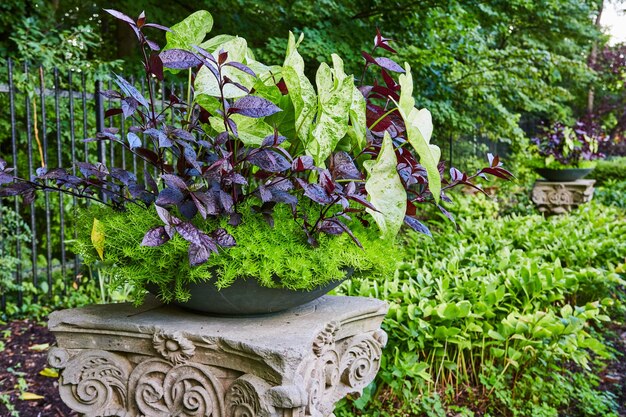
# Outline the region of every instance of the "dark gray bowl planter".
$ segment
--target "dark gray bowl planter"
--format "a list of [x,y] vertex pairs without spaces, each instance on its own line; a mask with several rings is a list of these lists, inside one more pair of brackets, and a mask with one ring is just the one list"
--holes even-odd
[[[305,304],[318,298],[329,292],[351,276],[353,271],[349,271],[345,277],[309,291],[280,288],[269,288],[260,285],[256,279],[236,279],[231,286],[218,290],[212,281],[187,284],[187,288],[191,294],[189,300],[185,302],[174,301],[171,303],[184,308],[206,314],[225,316],[258,315],[279,312]],[[153,294],[158,295],[158,287],[150,285],[146,288]]]
[[545,179],[549,181],[558,182],[570,182],[578,180],[583,178],[593,170],[593,168],[586,168],[588,169],[580,168],[554,169],[545,168],[537,168],[535,171]]

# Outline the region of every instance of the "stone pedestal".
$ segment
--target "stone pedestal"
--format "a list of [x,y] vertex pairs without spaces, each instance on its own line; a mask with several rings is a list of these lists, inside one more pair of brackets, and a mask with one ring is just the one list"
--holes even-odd
[[589,202],[593,196],[595,180],[589,180],[581,179],[570,182],[555,182],[540,180],[536,181],[532,189],[531,199],[542,213],[551,214],[562,214],[568,212],[582,204]]
[[61,398],[72,409],[87,416],[161,417],[198,416],[225,417],[332,417],[335,403],[348,394],[359,392],[372,381],[380,367],[381,352],[386,342],[386,333],[379,328],[387,310],[387,304],[377,299],[325,296],[302,307],[273,315],[242,318],[213,317],[200,315],[149,300],[139,308],[126,304],[99,305],[51,313],[48,326],[56,337],[58,346],[49,351],[49,365],[61,369],[59,387]]

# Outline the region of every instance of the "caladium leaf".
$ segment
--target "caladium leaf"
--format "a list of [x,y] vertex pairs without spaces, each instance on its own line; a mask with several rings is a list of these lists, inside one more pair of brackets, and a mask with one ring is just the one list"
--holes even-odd
[[312,123],[316,114],[317,100],[315,90],[304,71],[304,60],[298,52],[297,48],[303,38],[303,33],[296,43],[293,33],[290,32],[289,37],[286,55],[282,71],[283,80],[289,92],[289,96],[294,107],[296,137],[304,141],[308,139]]
[[376,161],[365,161],[364,165],[368,172],[368,178],[365,185],[370,201],[377,211],[367,208],[367,212],[373,217],[382,233],[383,237],[392,238],[397,235],[404,220],[407,202],[406,191],[396,170],[397,160],[392,142],[388,132],[385,132],[380,152]]
[[399,83],[401,87],[401,94],[399,102],[397,103],[398,109],[405,123],[408,141],[416,150],[420,158],[421,165],[423,165],[427,172],[429,188],[436,202],[439,202],[441,189],[441,182],[439,170],[437,165],[439,161],[441,152],[438,146],[429,144],[433,128],[432,121],[432,117],[429,111],[425,109],[419,110],[414,107],[413,90],[413,84],[410,66],[405,63],[406,73],[399,76]]
[[260,97],[249,95],[243,97],[238,100],[230,107],[229,112],[243,115],[248,117],[257,118],[269,116],[278,112],[282,111],[280,108],[270,101]]
[[[261,118],[254,118],[248,117],[238,114],[233,114],[230,118],[236,126],[239,139],[247,146],[260,146],[268,135],[273,135],[274,129]],[[211,117],[209,120],[211,127],[217,131],[224,130],[224,123],[222,117]]]
[[167,42],[166,49],[173,49],[177,48],[190,50],[193,45],[200,45],[211,30],[213,25],[213,19],[210,13],[204,10],[199,10],[190,15],[182,21],[172,26],[166,34],[166,38]]
[[346,135],[348,128],[349,112],[352,102],[352,94],[355,90],[353,80],[344,73],[343,62],[337,55],[333,54],[333,69],[323,62],[317,71],[316,80],[319,97],[319,105],[318,114],[315,126],[306,145],[307,153],[313,156],[317,165],[322,165],[340,141]]
[[167,49],[169,50],[162,51],[159,55],[160,58],[164,67],[172,69],[181,70],[187,69],[195,67],[201,63],[200,59],[194,54],[188,51],[181,49]]
[[141,243],[141,246],[155,247],[160,246],[169,241],[170,237],[166,230],[164,226],[158,226],[147,231]]

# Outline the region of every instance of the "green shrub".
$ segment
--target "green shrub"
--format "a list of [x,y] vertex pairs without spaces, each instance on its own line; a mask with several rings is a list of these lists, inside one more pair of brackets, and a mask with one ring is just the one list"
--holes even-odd
[[596,188],[593,198],[601,204],[608,206],[614,206],[622,209],[626,209],[626,180],[614,180],[610,179],[605,182],[599,187]]
[[545,219],[539,215],[494,217],[497,203],[488,201],[467,202],[463,197],[462,211],[468,211],[467,204],[481,205],[488,210],[486,218],[466,217],[459,224],[458,236],[453,240],[445,237],[453,233],[452,226],[442,223],[440,227],[450,229],[429,239],[414,234],[407,237],[407,260],[391,279],[369,280],[352,279],[340,289],[344,294],[379,297],[388,301],[391,309],[384,323],[389,341],[374,392],[356,402],[346,402],[336,413],[337,417],[359,414],[370,416],[430,415],[555,416],[567,409],[567,415],[588,416],[611,416],[616,407],[613,397],[596,391],[599,379],[593,373],[610,354],[597,330],[613,316],[623,315],[623,273],[626,254],[626,219],[623,211],[591,203],[570,215]]
[[597,161],[595,168],[587,177],[591,179],[595,179],[597,183],[596,185],[604,185],[608,180],[626,181],[626,157],[617,157],[611,159],[601,160]]

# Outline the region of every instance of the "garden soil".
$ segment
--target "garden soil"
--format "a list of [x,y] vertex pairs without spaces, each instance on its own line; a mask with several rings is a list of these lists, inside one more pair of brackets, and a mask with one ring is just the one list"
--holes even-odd
[[[65,406],[58,395],[58,379],[51,374],[46,361],[47,353],[46,346],[54,346],[54,338],[43,324],[27,320],[22,320],[0,325],[0,375],[0,417],[78,417],[78,415]],[[611,363],[601,374],[602,382],[600,389],[611,391],[617,398],[621,417],[626,417],[626,325],[613,330],[616,336],[613,340],[613,347],[621,353],[621,357]],[[15,408],[13,413],[7,408],[6,403]],[[2,342],[5,348],[2,352]]]

